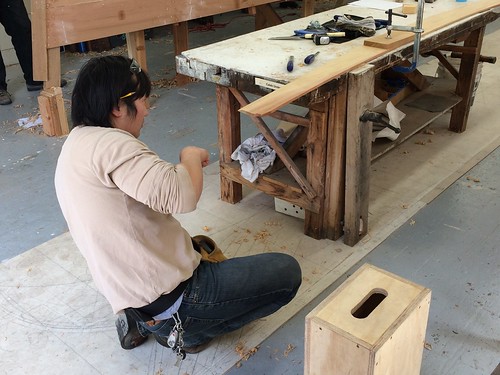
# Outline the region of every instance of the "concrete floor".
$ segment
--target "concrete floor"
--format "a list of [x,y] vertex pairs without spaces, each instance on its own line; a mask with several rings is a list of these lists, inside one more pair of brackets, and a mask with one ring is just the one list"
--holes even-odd
[[[499,300],[500,242],[499,200],[500,182],[500,150],[496,149],[396,231],[380,245],[260,345],[257,353],[227,373],[234,374],[303,374],[304,316],[363,263],[368,262],[430,288],[433,293],[426,340],[430,345],[424,354],[421,374],[489,375],[498,366],[500,357]],[[55,165],[64,138],[50,138],[40,134],[40,128],[21,130],[17,125],[17,119],[34,115],[37,109],[36,93],[26,93],[19,66],[10,66],[8,70],[9,90],[14,97],[13,106],[0,106],[0,220],[4,228],[0,235],[0,261],[6,261],[64,233],[67,229],[56,201],[52,182]],[[164,77],[173,78],[173,49],[165,45],[172,41],[168,31],[160,30],[148,44],[148,60],[152,78],[156,82],[152,103],[155,109],[151,112],[141,138],[162,157],[168,160],[176,160],[179,150],[187,144],[196,144],[207,148],[215,162],[218,155],[214,89],[211,84],[196,82],[183,87],[165,87]],[[215,19],[222,24],[228,22],[222,30],[189,34],[193,46],[205,44],[217,38],[224,38],[251,30],[253,20],[244,14],[234,13]],[[66,54],[62,55],[63,75],[70,83],[63,90],[68,99],[79,66],[91,55]],[[245,134],[251,135],[255,128],[249,121],[243,124]],[[295,17],[294,11],[286,9],[284,16]]]

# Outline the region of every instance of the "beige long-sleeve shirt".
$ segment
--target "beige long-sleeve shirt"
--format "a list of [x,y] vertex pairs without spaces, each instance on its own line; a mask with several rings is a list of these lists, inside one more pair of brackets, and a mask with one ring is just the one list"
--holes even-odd
[[200,261],[200,255],[193,249],[190,236],[171,214],[190,212],[196,208],[197,201],[191,179],[186,169],[162,160],[143,143],[127,132],[116,129],[88,126],[73,128],[63,146],[58,161],[55,176],[55,185],[58,200],[73,239],[86,260],[94,281],[116,313],[127,307],[142,307],[156,300],[160,295],[171,292],[181,282],[189,278]]

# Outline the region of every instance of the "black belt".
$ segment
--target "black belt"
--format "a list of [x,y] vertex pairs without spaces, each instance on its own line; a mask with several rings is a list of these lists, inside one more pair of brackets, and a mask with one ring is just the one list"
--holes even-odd
[[174,290],[167,294],[164,294],[151,303],[147,305],[140,308],[136,308],[132,310],[137,310],[151,318],[163,312],[173,305],[185,290],[191,278],[189,278],[178,285]]

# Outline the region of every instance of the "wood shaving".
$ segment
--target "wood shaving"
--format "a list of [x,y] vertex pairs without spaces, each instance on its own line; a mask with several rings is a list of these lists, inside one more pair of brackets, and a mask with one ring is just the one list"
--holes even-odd
[[415,220],[412,219],[410,222],[410,224],[411,226],[415,224],[416,223]]
[[267,238],[271,236],[270,232],[265,229],[257,233],[254,237],[254,238],[256,241],[259,240],[263,241],[267,239]]
[[424,344],[424,348],[427,350],[432,350],[432,345],[430,343],[426,342]]
[[295,349],[295,346],[291,344],[288,344],[287,347],[284,352],[284,356],[287,357],[288,357],[288,354]]
[[243,343],[239,342],[238,342],[235,348],[236,353],[240,356],[241,359],[246,361],[258,351],[259,347],[260,346],[257,346],[247,350],[247,349]]
[[478,183],[480,182],[480,179],[470,176],[467,176],[466,179],[470,181],[472,181]]
[[206,232],[209,232],[210,231],[210,227],[206,226],[203,226],[202,230]]

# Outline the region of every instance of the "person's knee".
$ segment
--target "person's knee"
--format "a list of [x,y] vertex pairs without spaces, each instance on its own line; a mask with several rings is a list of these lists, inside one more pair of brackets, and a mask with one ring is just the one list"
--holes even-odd
[[296,292],[300,286],[302,281],[302,275],[301,268],[297,260],[293,257],[287,254],[281,253],[276,253],[276,264],[279,264],[279,269],[276,270],[284,280],[287,280],[290,284],[292,289]]

